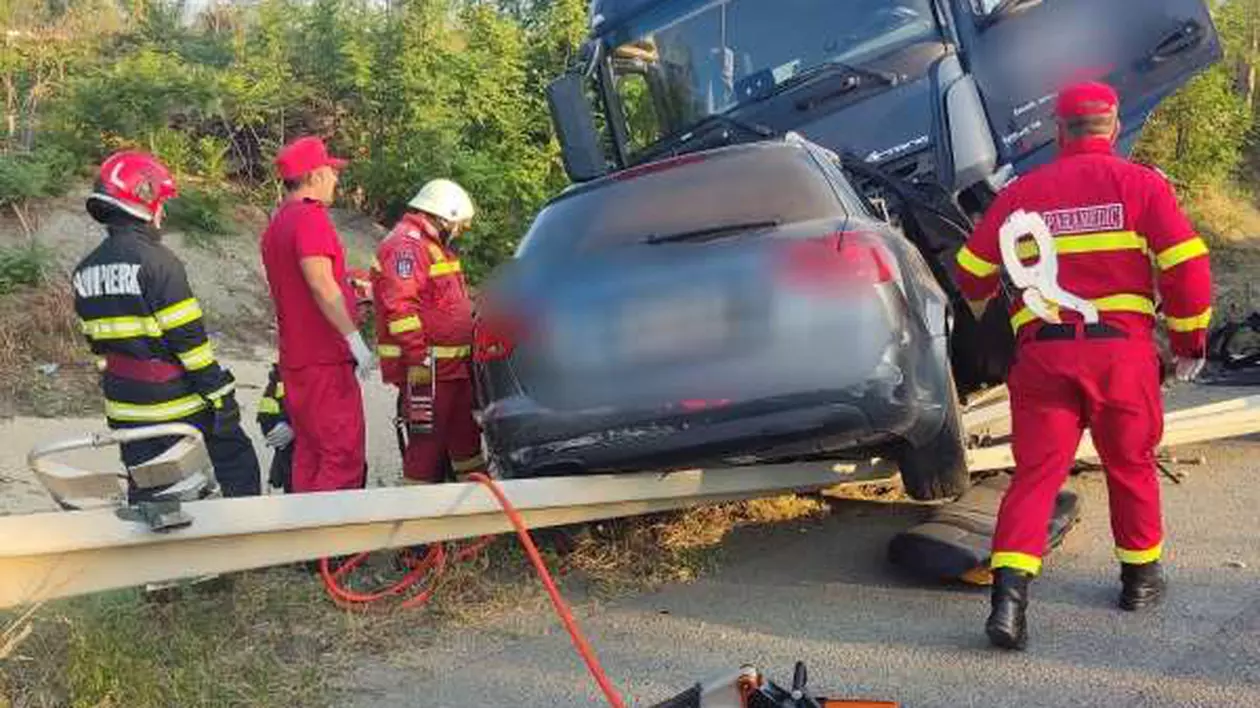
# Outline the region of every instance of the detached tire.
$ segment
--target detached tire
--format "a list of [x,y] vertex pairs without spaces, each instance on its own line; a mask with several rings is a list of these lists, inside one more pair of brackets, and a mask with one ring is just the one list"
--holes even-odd
[[965,440],[956,388],[952,376],[948,376],[949,388],[948,406],[943,426],[933,438],[918,448],[906,444],[899,452],[896,459],[906,492],[912,499],[920,501],[932,501],[960,496],[970,485],[970,475],[966,463]]

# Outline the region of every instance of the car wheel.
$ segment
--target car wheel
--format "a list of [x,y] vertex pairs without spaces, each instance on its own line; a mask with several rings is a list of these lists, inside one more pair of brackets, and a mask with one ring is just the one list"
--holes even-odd
[[947,376],[949,392],[944,423],[936,435],[919,447],[905,445],[897,454],[896,459],[906,492],[913,500],[930,501],[954,497],[963,493],[970,485],[970,476],[966,462],[965,438],[956,388],[952,376]]

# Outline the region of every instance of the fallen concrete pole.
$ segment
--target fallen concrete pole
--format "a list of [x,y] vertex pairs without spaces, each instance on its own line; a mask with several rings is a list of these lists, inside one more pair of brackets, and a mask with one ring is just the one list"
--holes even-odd
[[[201,575],[251,569],[349,553],[503,533],[512,528],[489,493],[476,484],[449,484],[440,486],[388,488],[303,495],[280,495],[241,499],[218,499],[187,503],[183,508],[194,520],[190,526],[157,534],[143,524],[121,520],[109,509],[0,517],[0,607]],[[851,463],[805,463],[672,472],[503,481],[503,488],[531,527],[538,528],[659,512],[712,503],[826,489],[833,486],[892,478],[898,470],[887,460]],[[1162,446],[1173,446],[1260,433],[1260,395],[1170,414]],[[971,450],[968,461],[973,472],[1009,468],[1013,463],[1008,445]],[[1097,456],[1087,437],[1077,454],[1084,460]]]

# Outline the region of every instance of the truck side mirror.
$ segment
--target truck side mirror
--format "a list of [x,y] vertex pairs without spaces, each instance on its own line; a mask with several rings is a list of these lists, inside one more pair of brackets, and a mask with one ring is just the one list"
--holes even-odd
[[585,92],[585,79],[583,73],[568,73],[552,82],[546,90],[551,117],[561,146],[564,165],[569,178],[575,182],[584,182],[600,177],[608,171],[599,134],[595,126],[593,109]]

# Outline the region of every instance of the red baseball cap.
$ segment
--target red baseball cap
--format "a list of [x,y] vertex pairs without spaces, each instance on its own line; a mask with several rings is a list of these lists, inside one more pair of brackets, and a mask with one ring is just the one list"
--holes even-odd
[[1061,91],[1058,97],[1056,113],[1060,118],[1075,118],[1093,115],[1101,115],[1109,113],[1117,108],[1119,101],[1116,91],[1106,83],[1090,81],[1073,84]]
[[320,167],[329,166],[339,170],[347,165],[348,161],[330,156],[324,143],[319,137],[307,136],[292,141],[281,149],[276,156],[275,163],[283,180],[295,180]]

